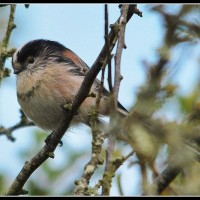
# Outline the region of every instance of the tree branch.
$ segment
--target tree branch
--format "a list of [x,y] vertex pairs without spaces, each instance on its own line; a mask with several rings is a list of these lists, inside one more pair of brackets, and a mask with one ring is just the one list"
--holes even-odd
[[24,127],[30,126],[34,126],[34,124],[32,122],[28,121],[27,117],[26,117],[22,111],[21,109],[20,111],[21,115],[21,119],[20,122],[13,126],[12,126],[9,128],[0,127],[0,135],[6,135],[8,139],[12,141],[13,143],[15,140],[15,139],[12,135],[11,133],[17,129]]
[[[108,140],[108,146],[106,152],[106,161],[105,174],[109,174],[111,172],[110,165],[115,144],[116,140],[116,136],[115,132],[119,129],[114,125],[115,123],[117,112],[116,113],[118,101],[118,96],[121,78],[121,74],[120,70],[121,66],[121,59],[122,53],[124,46],[124,41],[125,29],[127,21],[127,15],[129,6],[128,4],[124,4],[121,8],[121,15],[117,27],[119,30],[118,41],[117,48],[115,56],[115,78],[113,92],[111,96],[111,105],[113,105],[114,109],[111,113],[111,126],[114,129],[109,131]],[[105,195],[109,195],[110,188],[110,184],[103,182],[102,189],[102,194]],[[112,178],[112,176],[107,176],[111,179],[107,182],[111,182]]]
[[[102,145],[105,139],[106,134],[104,132],[100,132],[97,129],[92,131],[93,134],[92,149],[91,159],[90,160],[85,167],[85,169],[80,179],[74,183],[77,185],[75,190],[75,194],[78,195],[91,195],[91,192],[88,187],[89,181],[96,169],[99,164],[103,164],[103,159],[101,159],[101,155]],[[92,125],[96,128],[97,127],[96,125]]]
[[161,193],[165,188],[166,190],[166,188],[182,170],[183,169],[179,166],[170,165],[157,177],[156,177],[153,183],[147,193],[142,194],[145,195],[157,195],[161,194]]
[[113,177],[114,177],[116,172],[123,163],[130,157],[136,153],[133,151],[131,152],[126,156],[124,158],[123,156],[120,158],[116,158],[113,162],[112,160],[109,164],[109,169],[104,172],[103,178],[100,182],[102,186],[102,195],[109,195],[110,190],[111,186],[111,181]]
[[180,173],[186,168],[197,162],[200,162],[200,152],[199,152],[191,147],[182,143],[180,143],[179,146],[176,146],[176,151],[172,156],[172,157],[169,162],[168,165],[161,174],[157,177],[155,179],[148,189],[146,193],[142,194],[145,195],[158,195],[162,193],[176,177],[179,173]]
[[108,80],[107,78],[108,82],[109,90],[112,94],[113,87],[112,89],[112,69],[111,60],[112,58],[111,53],[109,49],[110,49],[110,39],[108,33],[108,26],[109,22],[108,15],[108,6],[109,5],[105,4],[105,14],[104,12],[105,16],[105,39],[107,52],[108,60]]
[[17,27],[16,26],[14,23],[14,18],[16,7],[16,5],[14,4],[12,5],[10,5],[10,14],[7,28],[6,33],[3,39],[2,44],[0,47],[0,83],[3,78],[3,77],[7,76],[8,73],[7,72],[5,73],[4,67],[7,56],[8,57],[12,56],[12,54],[13,54],[15,50],[13,51],[14,50],[8,51],[7,49],[10,37],[13,29]]

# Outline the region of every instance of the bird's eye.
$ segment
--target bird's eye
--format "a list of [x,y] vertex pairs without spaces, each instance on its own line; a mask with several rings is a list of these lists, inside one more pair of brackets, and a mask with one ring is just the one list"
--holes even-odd
[[35,61],[33,57],[29,57],[28,59],[28,63],[32,64],[33,62],[34,64],[34,60]]

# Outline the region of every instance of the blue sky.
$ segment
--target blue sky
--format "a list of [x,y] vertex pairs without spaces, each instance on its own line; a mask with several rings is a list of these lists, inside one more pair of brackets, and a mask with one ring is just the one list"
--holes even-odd
[[[31,40],[40,38],[54,40],[58,41],[74,51],[77,54],[90,66],[93,64],[104,43],[104,4],[37,4],[31,5],[27,10],[22,4],[17,6],[15,22],[17,27],[12,34],[10,42],[10,47],[18,47]],[[122,75],[124,78],[121,84],[119,96],[119,100],[128,110],[134,102],[136,93],[139,87],[144,81],[145,76],[142,61],[145,60],[151,63],[157,60],[155,50],[162,44],[163,26],[160,16],[148,11],[148,5],[138,4],[138,8],[144,13],[142,18],[136,15],[131,19],[127,26],[125,40],[128,49],[123,51],[122,64]],[[17,151],[28,148],[31,144],[31,138],[34,137],[33,132],[36,128],[26,128],[13,132],[17,142],[12,143],[2,136],[0,142],[1,150],[1,158],[0,163],[5,163],[0,165],[1,171],[9,172],[11,182],[22,167],[24,163],[19,163],[17,157]],[[13,73],[10,77],[3,80],[0,89],[0,125],[7,127],[14,125],[19,121],[19,105],[16,96],[16,78]],[[68,146],[70,150],[77,151],[90,147],[90,141],[86,133],[80,133],[84,129],[88,130],[86,126],[78,129],[74,128],[64,137],[64,143]],[[175,81],[180,85],[180,91],[189,92],[195,78],[194,78],[198,68],[195,64],[194,67],[189,70],[183,67],[180,69],[180,75],[176,77]],[[121,13],[118,8],[118,4],[109,4],[109,24],[114,23]],[[64,161],[61,155],[63,153],[58,149],[56,159],[50,162],[58,165]],[[138,177],[133,176],[133,170],[130,174],[127,168],[125,174],[136,181],[131,184],[138,184]],[[7,59],[6,66],[12,70],[11,63],[11,59]],[[130,188],[126,188],[126,193],[131,195],[134,191]],[[5,20],[8,16],[8,8],[4,8]],[[193,64],[193,56],[198,56],[195,53],[187,62]],[[117,195],[117,191],[113,188],[112,195]],[[173,112],[169,112],[169,116],[173,116]],[[185,85],[185,80],[189,80]],[[140,191],[135,191],[136,195]],[[74,133],[78,130],[78,134]],[[7,154],[2,154],[4,151]]]

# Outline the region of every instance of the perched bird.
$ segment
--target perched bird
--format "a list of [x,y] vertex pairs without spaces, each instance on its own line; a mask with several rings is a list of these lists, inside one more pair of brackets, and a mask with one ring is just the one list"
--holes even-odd
[[[17,93],[18,101],[23,111],[28,118],[33,121],[34,124],[45,130],[55,130],[63,114],[62,109],[63,109],[63,105],[71,103],[78,91],[89,68],[85,62],[77,55],[72,51],[61,44],[55,41],[41,39],[34,40],[27,43],[18,49],[13,55],[12,62],[14,72],[17,76]],[[95,97],[87,97],[83,103],[82,103],[72,121],[72,124],[77,123],[83,123],[89,125],[89,118],[88,114],[90,110],[95,104]],[[108,97],[109,93],[104,87],[103,94],[100,105],[100,115],[109,115]],[[96,79],[91,88],[91,92],[97,93],[100,82]],[[119,102],[118,105],[121,109],[126,110]]]

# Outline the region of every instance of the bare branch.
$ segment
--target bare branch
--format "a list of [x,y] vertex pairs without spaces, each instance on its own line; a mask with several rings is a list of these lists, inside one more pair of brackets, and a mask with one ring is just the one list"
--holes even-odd
[[103,177],[104,178],[100,181],[102,185],[102,195],[109,195],[109,193],[111,186],[111,181],[113,177],[114,177],[116,172],[119,168],[127,159],[133,155],[134,155],[135,152],[133,151],[131,152],[127,155],[127,156],[115,159],[115,160],[109,163],[109,170],[105,171]]
[[6,135],[8,139],[12,141],[13,143],[15,140],[16,139],[12,136],[12,132],[20,128],[30,126],[34,126],[34,124],[32,122],[28,121],[28,120],[22,111],[21,109],[20,111],[21,115],[21,119],[20,122],[13,126],[12,126],[9,128],[0,127],[0,135]]
[[15,27],[16,29],[16,25],[14,23],[14,18],[16,6],[17,5],[14,4],[10,5],[10,13],[7,29],[1,45],[0,48],[0,81],[1,81],[3,77],[7,76],[7,71],[5,76],[4,71],[5,73],[4,67],[7,56],[8,57],[13,56],[11,55],[15,52],[13,50],[9,51],[7,49],[10,37],[12,32]]
[[15,140],[16,139],[12,136],[12,132],[20,128],[32,126],[33,126],[35,125],[31,122],[28,122],[25,124],[21,122],[19,122],[19,123],[15,125],[10,127],[10,128],[5,129],[4,127],[0,127],[0,135],[6,135],[8,139],[12,141],[13,143]]
[[161,193],[174,179],[182,170],[180,167],[171,165],[169,166],[156,178],[155,178],[154,182],[151,186],[151,188],[150,188],[148,193],[147,194],[145,193],[142,195],[157,195],[161,194]]
[[111,93],[113,89],[112,86],[112,73],[111,58],[111,52],[109,51],[110,47],[110,39],[108,33],[108,26],[109,22],[108,17],[108,6],[109,5],[105,4],[105,39],[107,51],[108,61],[108,82],[109,90]]
[[[121,61],[122,51],[124,47],[124,37],[126,24],[127,20],[127,16],[129,5],[127,4],[123,5],[122,6],[121,11],[121,15],[119,21],[118,27],[119,31],[119,36],[115,58],[115,80],[114,84],[113,93],[111,97],[111,104],[115,105],[114,106],[114,110],[115,111],[111,111],[111,124],[115,123],[116,114],[118,113],[114,112],[116,111],[118,102],[118,97],[119,89],[121,78],[121,71],[120,73]],[[112,157],[116,140],[116,135],[115,133],[117,130],[116,126],[111,126],[113,125],[110,126],[113,127],[113,130],[110,130],[109,133],[108,142],[108,146],[106,152],[106,163],[105,172],[103,173],[108,174],[110,171],[110,164]],[[109,195],[110,185],[111,184],[104,183],[102,187],[102,194],[105,195]],[[108,176],[111,178],[110,181],[111,183],[112,176]]]
[[157,177],[155,179],[153,182],[153,183],[143,195],[157,195],[162,193],[176,177],[179,174],[186,168],[187,168],[197,161],[200,162],[200,152],[199,152],[191,147],[182,143],[180,143],[179,146],[176,146],[176,151],[172,156],[172,157],[169,162],[168,165],[161,174]]
[[[90,178],[91,178],[97,168],[97,167],[99,164],[103,164],[103,161],[100,156],[101,156],[102,145],[105,139],[106,134],[103,132],[99,132],[99,130],[97,129],[92,131],[93,135],[92,147],[92,151],[91,158],[87,165],[86,164],[85,169],[81,177],[78,181],[75,182],[76,186],[75,194],[78,195],[91,195],[91,191],[90,191],[88,186]],[[97,128],[97,125],[93,125],[93,127]],[[95,121],[92,122],[95,123]]]

